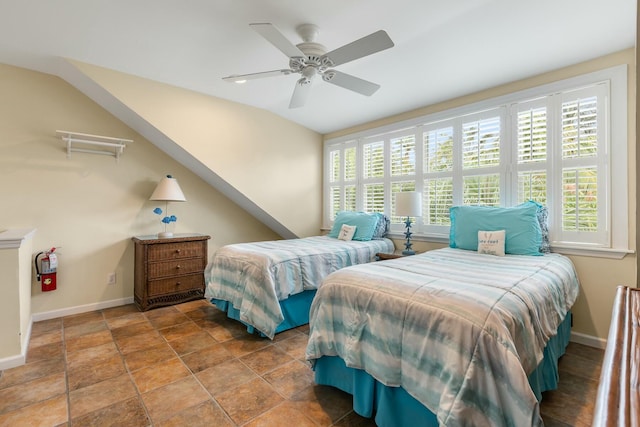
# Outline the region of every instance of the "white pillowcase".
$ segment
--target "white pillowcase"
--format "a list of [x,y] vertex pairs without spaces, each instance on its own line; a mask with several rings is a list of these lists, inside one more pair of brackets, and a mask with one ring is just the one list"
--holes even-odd
[[484,231],[478,231],[478,245],[477,252],[479,253],[500,256],[505,256],[505,242],[506,230]]
[[338,235],[338,239],[346,241],[351,241],[356,231],[356,225],[352,226],[344,224],[343,224]]

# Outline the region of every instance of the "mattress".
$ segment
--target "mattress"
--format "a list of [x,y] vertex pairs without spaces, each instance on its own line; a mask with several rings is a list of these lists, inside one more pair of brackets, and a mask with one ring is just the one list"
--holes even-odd
[[306,356],[312,362],[324,356],[339,356],[348,367],[364,371],[385,386],[401,388],[436,415],[439,425],[459,425],[471,419],[479,425],[541,425],[538,400],[527,379],[541,362],[547,342],[555,334],[578,296],[579,286],[577,276],[571,261],[562,255],[526,256],[509,255],[500,257],[457,249],[446,248],[409,257],[343,269],[327,277],[318,290],[310,311],[310,335]]
[[386,239],[379,239],[367,241],[345,241],[323,236],[315,236],[307,238],[228,245],[217,250],[205,270],[205,279],[206,283],[205,296],[220,306],[220,302],[227,302],[237,313],[239,320],[255,328],[269,338],[273,338],[279,325],[285,320],[280,302],[304,291],[315,290],[327,275],[342,268],[375,260],[375,254],[379,252],[394,252],[393,241]]

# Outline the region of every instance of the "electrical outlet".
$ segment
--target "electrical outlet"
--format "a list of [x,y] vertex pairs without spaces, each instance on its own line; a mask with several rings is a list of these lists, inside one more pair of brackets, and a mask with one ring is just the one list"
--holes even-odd
[[116,284],[116,273],[114,272],[110,273],[109,273],[107,277],[107,283],[108,285],[112,285]]

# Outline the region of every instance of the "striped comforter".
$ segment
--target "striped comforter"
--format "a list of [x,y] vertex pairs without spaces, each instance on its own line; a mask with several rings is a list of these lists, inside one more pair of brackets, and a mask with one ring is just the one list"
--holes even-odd
[[229,301],[240,313],[240,320],[253,326],[272,339],[276,328],[284,319],[279,303],[290,296],[306,290],[316,289],[321,282],[328,274],[344,267],[373,261],[377,252],[394,252],[393,242],[388,239],[365,241],[344,241],[324,236],[315,236],[306,238],[227,245],[217,250],[205,271],[206,288],[205,298]]
[[347,268],[328,276],[320,287],[312,304],[310,315],[310,337],[305,357],[312,361],[324,355],[340,356],[349,367],[362,369],[387,386],[401,386],[437,416],[440,425],[449,426],[471,425],[502,426],[542,425],[537,400],[529,385],[527,377],[542,360],[544,347],[577,298],[579,287],[576,271],[568,258],[557,254],[497,257],[458,249],[445,248],[409,257]]

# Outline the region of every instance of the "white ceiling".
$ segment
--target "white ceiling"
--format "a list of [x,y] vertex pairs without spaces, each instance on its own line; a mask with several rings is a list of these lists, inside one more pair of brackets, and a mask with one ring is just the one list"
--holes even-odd
[[[0,62],[54,74],[60,57],[66,57],[265,109],[324,134],[569,65],[634,46],[636,26],[636,0],[338,0],[56,0],[0,0]],[[288,68],[287,57],[248,26],[256,22],[272,22],[294,45],[301,41],[295,31],[296,25],[312,22],[321,28],[316,41],[325,45],[329,51],[381,29],[387,32],[396,45],[392,48],[340,66],[336,69],[379,84],[382,88],[370,98],[318,80],[314,81],[308,102],[303,108],[290,110],[288,105],[298,74],[249,81],[242,85],[221,81],[224,76]]]

